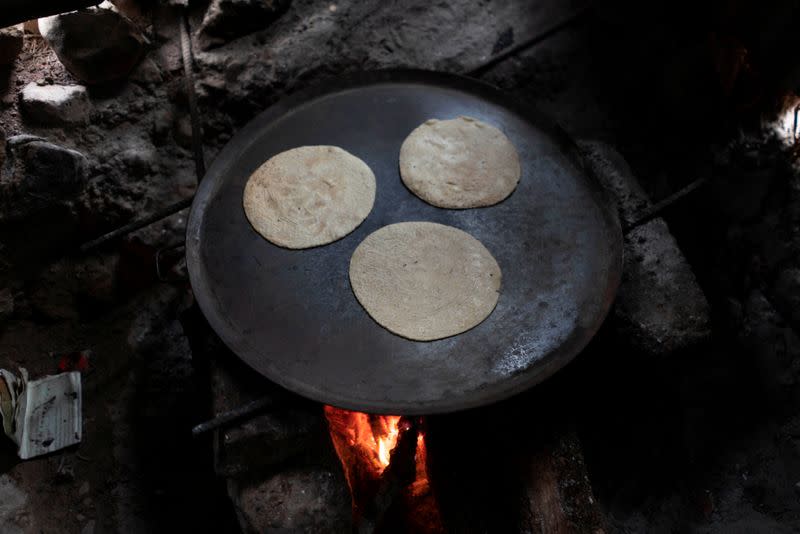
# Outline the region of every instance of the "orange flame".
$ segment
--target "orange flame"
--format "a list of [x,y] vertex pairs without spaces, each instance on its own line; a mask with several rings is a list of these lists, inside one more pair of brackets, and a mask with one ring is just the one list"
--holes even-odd
[[[325,411],[337,453],[345,465],[345,473],[349,479],[347,463],[357,462],[365,464],[368,477],[377,479],[389,465],[392,451],[396,445],[399,434],[399,426],[400,416],[392,416],[372,415],[325,406]],[[353,480],[348,480],[352,487]]]
[[417,446],[415,459],[416,465],[416,472],[415,479],[410,488],[412,496],[417,497],[427,494],[430,490],[426,464],[427,460],[427,455],[424,437],[423,433],[419,433],[417,437]]
[[[336,452],[342,463],[345,476],[352,495],[354,516],[358,516],[360,505],[376,491],[384,472],[390,463],[392,452],[396,446],[400,433],[401,416],[385,415],[372,415],[325,406],[324,411],[327,418],[331,436]],[[427,455],[424,435],[421,430],[417,436],[415,459],[415,480],[407,488],[403,497],[414,512],[406,519],[415,526],[415,531],[436,534],[443,532],[436,504],[433,498],[427,472]]]

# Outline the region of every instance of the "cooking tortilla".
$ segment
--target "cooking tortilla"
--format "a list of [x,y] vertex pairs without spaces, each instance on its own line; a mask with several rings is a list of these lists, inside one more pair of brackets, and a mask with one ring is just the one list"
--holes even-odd
[[341,148],[330,146],[304,146],[280,153],[266,161],[251,175],[244,189],[243,202],[245,213],[253,228],[267,240],[277,245],[291,249],[302,249],[331,243],[349,234],[365,220],[372,208],[375,199],[376,183],[374,174],[366,163]]
[[356,297],[371,317],[382,326],[394,333],[412,340],[427,341],[444,338],[462,333],[476,326],[489,316],[497,304],[501,282],[501,270],[493,256],[477,239],[457,228],[430,222],[403,222],[382,227],[365,238],[352,255],[349,272],[351,284]]
[[491,206],[505,199],[514,191],[521,177],[521,169],[518,153],[508,137],[496,127],[472,118],[463,116],[450,120],[429,120],[412,131],[402,144],[400,155],[400,171],[403,182],[416,196],[437,207],[458,209]]

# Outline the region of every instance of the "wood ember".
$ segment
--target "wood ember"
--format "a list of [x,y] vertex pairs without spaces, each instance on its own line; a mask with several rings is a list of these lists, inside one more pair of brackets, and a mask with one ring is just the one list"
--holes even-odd
[[603,518],[592,492],[578,435],[572,430],[556,430],[551,434],[542,436],[542,440],[532,446],[530,456],[519,458],[520,473],[523,481],[522,509],[519,532],[523,533],[562,534],[580,532],[599,534],[605,531]]
[[413,482],[416,473],[415,466],[415,454],[417,447],[418,428],[414,419],[402,418],[399,423],[400,433],[397,443],[392,452],[389,466],[383,472],[375,495],[364,505],[361,517],[357,518],[357,533],[370,534],[379,530],[386,519],[387,514],[393,506],[397,505],[404,490]]

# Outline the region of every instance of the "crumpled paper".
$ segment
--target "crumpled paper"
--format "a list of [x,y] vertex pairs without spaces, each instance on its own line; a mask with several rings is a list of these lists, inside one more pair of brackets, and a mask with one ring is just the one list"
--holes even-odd
[[23,460],[52,452],[80,442],[82,434],[81,398],[82,400],[81,377],[80,372],[71,372],[48,376],[31,381],[26,370],[21,368],[19,376],[0,368],[0,416],[4,433],[18,445],[18,454]]

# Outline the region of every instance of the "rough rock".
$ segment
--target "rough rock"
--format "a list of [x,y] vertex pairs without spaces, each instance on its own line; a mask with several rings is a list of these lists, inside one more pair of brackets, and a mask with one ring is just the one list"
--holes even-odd
[[139,84],[147,87],[151,87],[163,81],[163,75],[159,66],[151,59],[145,58],[132,73],[130,79]]
[[0,127],[0,170],[2,170],[5,159],[6,149],[6,138],[5,131]]
[[113,144],[109,143],[109,151],[104,155],[105,161],[112,164],[121,171],[132,181],[138,180],[157,171],[160,163],[157,148],[148,139],[138,138],[128,138],[118,141]]
[[776,306],[795,327],[800,327],[800,269],[794,267],[783,270],[777,277],[773,286],[772,293],[772,297]]
[[[402,3],[402,9],[390,2],[335,2],[336,10],[316,2],[295,0],[285,15],[272,22],[267,31],[255,32],[208,51],[196,50],[198,98],[204,113],[204,126],[209,139],[218,131],[230,131],[243,124],[274,101],[281,95],[330,75],[340,75],[357,70],[413,66],[419,68],[457,72],[467,71],[489,55],[498,35],[511,27],[515,36],[535,35],[542,27],[542,21],[558,19],[562,3],[466,2],[430,2],[426,0],[407,0]],[[459,39],[451,38],[451,28],[458,28]]]
[[291,0],[212,0],[198,30],[198,42],[203,49],[209,49],[246,34],[262,28],[271,21],[277,18],[290,4]]
[[19,26],[12,26],[4,28],[0,28],[0,66],[7,66],[13,64],[22,50],[24,42],[24,34],[22,30]]
[[[35,317],[50,322],[77,319],[79,315],[75,303],[76,289],[75,266],[71,261],[62,260],[52,264],[42,271],[29,290],[30,304]],[[59,476],[64,480],[74,476],[67,465]]]
[[638,182],[624,158],[613,148],[605,143],[598,141],[580,141],[578,144],[589,169],[601,183],[609,195],[609,199],[615,201],[621,222],[625,225],[633,223],[639,214],[650,205],[650,200]]
[[749,511],[746,518],[725,522],[719,522],[712,525],[694,529],[697,534],[752,534],[760,532],[768,532],[771,534],[790,534],[796,531],[790,526],[781,523],[765,514],[759,514],[754,511]]
[[[710,311],[708,303],[687,261],[663,219],[657,218],[628,232],[624,240],[624,260],[623,275],[614,310],[614,317],[619,333],[628,340],[633,348],[649,355],[665,355],[706,340],[710,334]],[[626,224],[634,222],[642,209],[650,205],[649,200],[622,156],[604,142],[579,142],[587,164],[609,193],[615,198],[621,221]]]
[[294,533],[349,532],[351,528],[350,496],[343,476],[323,469],[302,469],[285,471],[254,485],[240,486],[229,480],[229,493],[236,496],[234,504],[243,533],[269,533],[290,532]]
[[173,127],[173,138],[177,145],[186,148],[191,148],[192,139],[191,120],[189,115],[179,115],[174,118]]
[[9,475],[3,474],[0,478],[0,530],[5,534],[13,534],[22,533],[23,529],[16,524],[17,515],[23,510],[27,501],[27,495],[20,489]]
[[90,313],[100,313],[110,307],[115,301],[117,294],[117,279],[118,257],[114,255],[101,255],[95,254],[84,259],[80,264],[76,265],[74,276],[77,282],[77,303],[80,308]]
[[15,307],[14,293],[8,288],[0,289],[0,322],[7,319],[13,315]]
[[306,453],[319,443],[326,442],[327,428],[319,410],[311,411],[299,409],[291,409],[266,414],[254,417],[221,432],[215,460],[215,469],[218,475],[227,477],[243,475],[254,469],[273,467],[299,455]]
[[780,172],[781,159],[779,158],[781,147],[776,143],[765,145],[748,137],[731,143],[715,155],[712,174],[715,178],[711,183],[713,198],[715,198],[715,207],[720,214],[734,221],[746,221],[758,216],[763,210],[763,206]]
[[764,391],[775,401],[780,403],[788,401],[782,389],[795,384],[800,374],[800,340],[794,332],[783,320],[781,316],[763,294],[757,290],[752,290],[744,304],[744,320],[739,343],[752,355],[753,362]]
[[91,105],[85,87],[80,85],[47,85],[41,86],[34,82],[32,82],[25,86],[20,94],[20,106],[23,113],[31,120],[45,126],[80,124],[88,122],[91,109]]
[[37,137],[25,135],[10,137],[7,144],[8,150],[0,178],[0,220],[22,219],[74,200],[84,189],[87,178],[86,174],[87,160],[80,152],[51,143]]
[[144,52],[147,40],[132,21],[116,11],[102,7],[96,7],[38,19],[41,34],[68,71],[84,83],[95,84],[113,81],[126,77],[138,63]]

